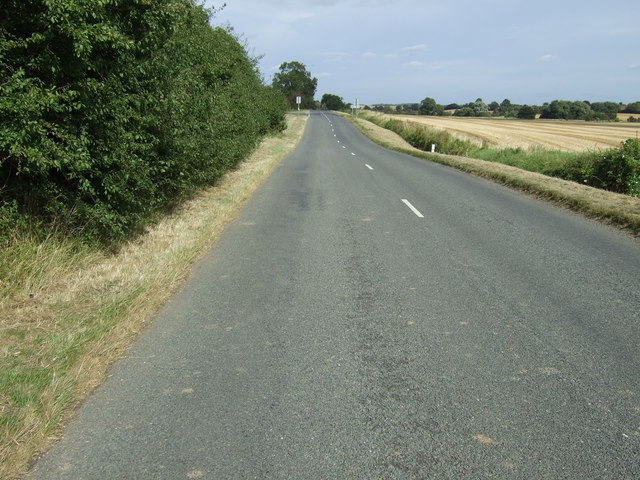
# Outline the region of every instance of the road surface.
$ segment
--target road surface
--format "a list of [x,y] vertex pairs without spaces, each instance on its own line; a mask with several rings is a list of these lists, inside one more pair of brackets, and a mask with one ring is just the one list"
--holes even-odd
[[367,140],[347,120],[314,111],[299,149],[284,159],[196,269],[192,277],[79,412],[62,441],[38,462],[29,479],[485,479],[640,479],[640,242],[573,214],[452,169],[382,149]]

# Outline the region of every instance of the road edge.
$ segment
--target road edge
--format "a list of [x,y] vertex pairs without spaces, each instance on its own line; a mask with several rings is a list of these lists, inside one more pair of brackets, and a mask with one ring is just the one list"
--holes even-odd
[[413,147],[398,135],[361,118],[355,118],[351,115],[335,112],[347,119],[372,141],[385,148],[444,165],[502,184],[532,196],[566,208],[640,238],[640,199],[602,190],[506,165],[465,157],[426,152]]

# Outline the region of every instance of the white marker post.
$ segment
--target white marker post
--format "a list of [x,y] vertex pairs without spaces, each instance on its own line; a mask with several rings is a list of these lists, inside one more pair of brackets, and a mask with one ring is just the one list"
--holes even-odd
[[302,100],[301,96],[296,96],[297,111],[298,110],[299,112],[300,108],[301,100]]

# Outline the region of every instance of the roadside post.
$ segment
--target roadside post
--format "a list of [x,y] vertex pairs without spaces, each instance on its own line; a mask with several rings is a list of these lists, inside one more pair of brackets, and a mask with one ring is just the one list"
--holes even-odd
[[297,111],[298,110],[299,112],[300,108],[301,100],[302,100],[301,96],[296,96]]

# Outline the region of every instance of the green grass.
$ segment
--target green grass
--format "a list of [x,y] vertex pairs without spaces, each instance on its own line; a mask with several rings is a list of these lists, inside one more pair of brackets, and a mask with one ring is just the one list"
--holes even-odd
[[432,144],[436,144],[439,154],[455,155],[508,165],[525,170],[580,183],[602,189],[633,196],[640,197],[640,141],[632,139],[623,142],[620,148],[601,152],[567,152],[539,148],[527,149],[517,148],[493,149],[484,145],[480,147],[473,143],[456,137],[445,131],[414,123],[391,118],[364,114],[363,118],[382,127],[395,132],[411,145],[423,151],[430,151]]
[[[565,154],[561,152],[538,150],[527,151],[522,149],[492,150],[471,145],[466,156],[426,152],[413,147],[400,135],[382,127],[384,118],[375,117],[369,122],[366,114],[357,119],[345,114],[366,136],[383,147],[452,167],[503,184],[608,224],[614,225],[640,238],[640,181],[618,183],[618,187],[635,188],[636,195],[623,195],[586,185],[578,179],[593,173],[599,176],[604,168],[606,175],[613,173],[613,180],[622,180],[631,168],[638,166],[640,143],[636,140],[627,140],[622,148],[594,154]],[[524,165],[533,170],[551,171],[559,168],[575,176],[568,181],[545,174],[525,170]],[[483,155],[487,160],[470,158],[474,151],[477,156]],[[502,161],[489,161],[497,158]]]
[[22,478],[34,456],[46,449],[59,434],[74,408],[103,379],[109,365],[122,355],[158,309],[187,277],[193,262],[209,249],[219,234],[266,175],[288,151],[293,150],[303,133],[307,117],[288,117],[289,128],[284,132],[266,138],[261,146],[246,161],[225,176],[216,187],[203,191],[161,218],[142,235],[111,250],[84,243],[78,235],[67,235],[50,225],[45,229],[30,229],[24,224],[12,231],[0,231],[0,266],[0,479]]

